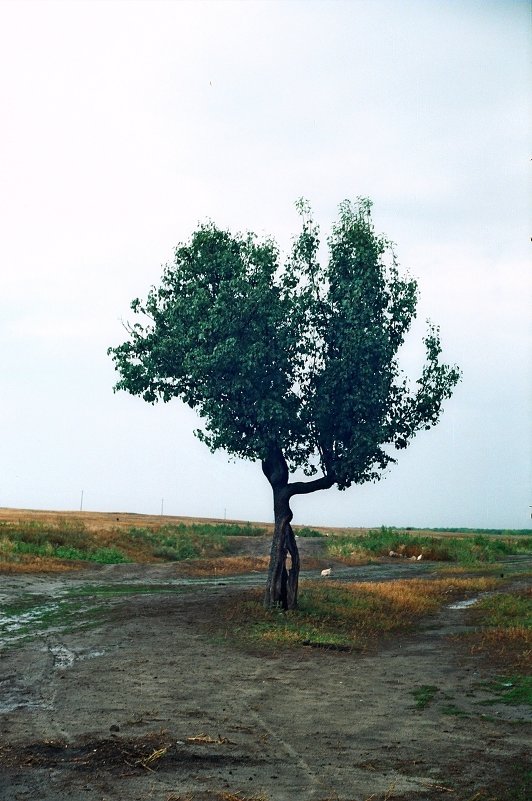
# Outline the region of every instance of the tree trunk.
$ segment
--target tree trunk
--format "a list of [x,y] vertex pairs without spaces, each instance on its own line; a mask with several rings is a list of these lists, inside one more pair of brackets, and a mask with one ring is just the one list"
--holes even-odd
[[[268,575],[264,601],[266,607],[279,607],[286,610],[297,608],[297,599],[299,568],[299,555],[294,534],[290,524],[293,516],[290,507],[291,492],[288,486],[289,473],[286,461],[280,448],[274,447],[262,463],[262,469],[273,489],[275,527],[272,542]],[[292,559],[288,570],[287,568],[287,556]]]
[[[269,608],[274,607],[279,607],[286,610],[297,608],[298,581],[300,565],[299,554],[294,534],[290,524],[293,516],[289,503],[290,495],[286,488],[274,492],[274,513],[275,525],[271,549],[269,570],[264,600],[264,605]],[[287,559],[290,555],[290,564],[287,570]]]
[[[289,475],[287,463],[280,448],[274,446],[262,463],[262,470],[273,489],[275,525],[271,549],[269,570],[264,600],[266,608],[277,607],[287,610],[297,609],[298,584],[300,565],[299,554],[295,537],[290,524],[293,516],[290,506],[290,498],[295,495],[306,494],[331,487],[336,482],[332,474],[307,482],[288,483]],[[287,570],[287,559],[290,555],[290,565]]]

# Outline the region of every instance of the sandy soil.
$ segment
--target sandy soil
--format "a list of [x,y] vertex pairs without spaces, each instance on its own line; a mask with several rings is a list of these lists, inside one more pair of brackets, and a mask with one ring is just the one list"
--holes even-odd
[[[120,565],[58,576],[1,576],[0,600],[5,604],[33,593],[50,599],[89,584],[102,587],[116,582],[152,584],[157,593],[92,599],[100,611],[94,626],[79,631],[74,620],[56,621],[38,635],[0,651],[0,801],[91,801],[160,801],[262,799],[270,801],[356,801],[394,799],[470,801],[518,798],[510,789],[522,786],[528,728],[525,708],[478,704],[490,697],[480,683],[490,675],[473,657],[460,650],[450,636],[464,629],[468,610],[448,608],[422,623],[413,634],[388,641],[374,653],[364,654],[303,650],[286,655],[245,652],[214,640],[209,632],[221,598],[238,596],[241,585],[208,581],[178,586],[178,567],[170,565]],[[412,693],[425,684],[437,688],[432,703],[418,711]],[[249,576],[242,583],[262,582],[262,577]]]

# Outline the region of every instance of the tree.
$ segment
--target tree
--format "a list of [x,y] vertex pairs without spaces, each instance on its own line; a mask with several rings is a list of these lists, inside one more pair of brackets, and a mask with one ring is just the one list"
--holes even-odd
[[[232,455],[261,462],[263,472],[272,487],[275,523],[264,604],[288,609],[297,608],[299,554],[292,526],[291,497],[333,487],[344,490],[354,484],[377,480],[393,459],[393,448],[404,449],[418,431],[436,425],[444,402],[459,379],[459,369],[440,362],[441,347],[438,329],[430,323],[425,337],[426,361],[414,390],[399,367],[398,353],[417,310],[417,282],[400,274],[392,243],[374,232],[369,199],[341,203],[337,221],[328,240],[330,258],[324,266],[318,258],[319,230],[305,201],[296,204],[303,224],[283,265],[274,240],[259,241],[253,233],[233,235],[209,222],[198,227],[188,243],[176,247],[174,263],[165,267],[159,288],[152,287],[145,302],[135,299],[130,306],[141,321],[127,325],[128,340],[109,351],[121,378],[115,386],[152,402],[177,397],[196,410],[205,424],[196,434],[213,451],[220,448]],[[300,468],[309,480],[290,480],[290,473]]]

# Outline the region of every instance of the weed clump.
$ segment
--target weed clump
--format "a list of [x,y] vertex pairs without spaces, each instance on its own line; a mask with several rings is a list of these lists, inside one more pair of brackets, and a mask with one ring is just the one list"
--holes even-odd
[[346,561],[371,556],[387,556],[392,552],[406,558],[421,556],[428,560],[456,562],[465,565],[483,564],[496,562],[508,556],[519,553],[529,553],[531,545],[529,538],[507,539],[479,534],[469,537],[448,537],[444,539],[440,537],[418,535],[408,531],[382,527],[378,530],[373,530],[361,535],[338,535],[327,540],[327,549],[330,556]]
[[532,655],[532,589],[525,589],[499,593],[481,599],[469,613],[471,621],[477,625],[477,629],[472,633],[463,635],[471,653],[479,655],[484,659],[506,671],[514,669],[519,670],[528,675],[531,673]]
[[22,521],[18,523],[0,523],[0,563],[3,569],[16,569],[22,572],[28,569],[57,569],[57,562],[80,562],[84,561],[107,564],[123,563],[131,561],[125,552],[115,544],[104,541],[86,528],[82,521],[60,519],[55,523],[42,523],[34,521]]

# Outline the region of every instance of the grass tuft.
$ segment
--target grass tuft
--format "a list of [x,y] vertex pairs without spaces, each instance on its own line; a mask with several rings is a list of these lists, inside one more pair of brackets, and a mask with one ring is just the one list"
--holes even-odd
[[476,624],[476,631],[461,636],[461,640],[466,643],[471,654],[479,655],[492,664],[508,670],[512,668],[529,674],[532,661],[532,592],[529,588],[498,593],[481,599],[469,612],[470,620]]
[[502,703],[512,705],[525,705],[532,706],[532,676],[517,675],[513,675],[509,677],[499,677],[494,680],[483,685],[483,688],[494,695],[495,699],[483,703]]
[[411,692],[414,698],[416,709],[421,710],[425,709],[432,701],[437,693],[439,692],[439,688],[432,685],[422,685]]

